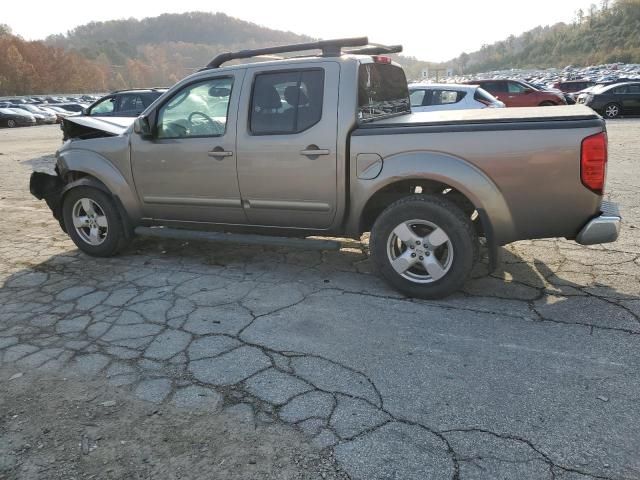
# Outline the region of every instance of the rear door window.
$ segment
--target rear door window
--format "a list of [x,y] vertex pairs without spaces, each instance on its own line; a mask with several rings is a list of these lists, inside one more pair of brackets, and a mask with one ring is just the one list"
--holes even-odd
[[255,135],[295,134],[307,130],[319,122],[322,116],[322,109],[324,93],[324,69],[311,69],[309,70],[295,70],[283,72],[263,73],[256,75],[253,88],[250,117],[250,132]]
[[404,71],[399,67],[390,63],[362,63],[359,68],[358,85],[358,117],[360,121],[366,121],[395,114],[410,113],[411,109],[409,92]]
[[466,93],[457,91],[449,90],[433,90],[432,94],[432,98],[431,105],[441,105],[454,104],[460,101],[465,97]]
[[474,94],[474,98],[475,100],[488,105],[493,103],[496,101],[495,97],[494,97],[482,88],[478,87],[480,88],[477,88]]

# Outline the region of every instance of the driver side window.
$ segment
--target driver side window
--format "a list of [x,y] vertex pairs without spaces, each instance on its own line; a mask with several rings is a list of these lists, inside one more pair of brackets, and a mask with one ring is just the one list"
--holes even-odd
[[231,96],[233,81],[233,77],[223,77],[193,84],[184,88],[165,104],[161,108],[158,115],[157,130],[157,138],[177,138],[210,137],[221,136],[225,133],[228,114],[228,108]]

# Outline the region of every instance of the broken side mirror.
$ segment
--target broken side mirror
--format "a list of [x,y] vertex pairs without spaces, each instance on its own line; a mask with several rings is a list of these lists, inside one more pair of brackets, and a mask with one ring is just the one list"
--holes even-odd
[[144,116],[138,116],[134,122],[134,132],[139,135],[144,139],[148,139],[152,137],[152,131],[148,117]]

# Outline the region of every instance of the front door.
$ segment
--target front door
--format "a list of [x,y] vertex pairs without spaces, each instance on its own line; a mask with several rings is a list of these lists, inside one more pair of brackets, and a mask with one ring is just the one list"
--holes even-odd
[[256,67],[247,71],[243,89],[238,126],[238,176],[245,212],[251,224],[266,226],[324,229],[330,226],[336,214],[337,176],[337,127],[339,72],[339,63],[323,61],[306,64],[283,70],[276,67]]
[[152,139],[144,139],[137,135],[132,135],[131,155],[134,179],[145,217],[161,220],[221,223],[247,223],[243,212],[237,180],[235,143],[236,137],[236,112],[242,83],[243,71],[234,71],[217,76],[187,84],[158,106],[155,132]]

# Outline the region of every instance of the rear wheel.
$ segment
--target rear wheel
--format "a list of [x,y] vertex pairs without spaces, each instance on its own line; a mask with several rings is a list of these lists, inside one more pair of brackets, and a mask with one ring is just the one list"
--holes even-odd
[[15,128],[17,125],[15,120],[11,119],[10,118],[7,122],[7,126],[10,128]]
[[460,289],[469,277],[478,251],[478,242],[477,235],[470,219],[453,203],[440,197],[427,195],[415,195],[398,200],[381,213],[371,230],[370,249],[374,264],[383,277],[398,290],[408,296],[427,299],[444,297]]
[[540,103],[539,106],[543,107],[548,106],[555,106],[556,104],[550,101],[544,101]]
[[79,187],[73,189],[65,196],[63,206],[63,218],[66,230],[73,241],[80,250],[92,256],[105,257],[115,255],[123,244],[125,238],[122,223],[116,207],[112,199],[105,193],[97,189],[89,187]]
[[609,119],[612,119],[616,118],[620,116],[621,110],[619,105],[614,103],[610,103],[605,106],[604,111],[604,116]]

